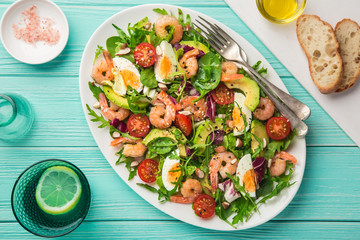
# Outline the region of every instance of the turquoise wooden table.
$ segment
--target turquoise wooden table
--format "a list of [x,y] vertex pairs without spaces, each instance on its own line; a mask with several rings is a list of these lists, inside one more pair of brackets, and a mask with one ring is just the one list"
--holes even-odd
[[[250,42],[263,54],[276,70],[292,95],[312,107],[312,116],[306,122],[310,129],[306,138],[307,144],[307,162],[303,182],[297,194],[289,206],[274,219],[253,229],[229,232],[213,231],[192,226],[172,218],[150,205],[129,188],[113,170],[101,153],[94,141],[86,122],[80,100],[78,84],[78,75],[81,56],[88,39],[97,27],[110,16],[130,7],[145,3],[141,0],[126,1],[122,0],[95,1],[77,0],[55,0],[65,13],[69,21],[70,33],[68,44],[60,56],[46,64],[35,66],[24,64],[11,57],[1,44],[0,49],[0,92],[14,92],[25,96],[33,106],[36,118],[33,128],[25,138],[13,143],[0,141],[0,239],[40,239],[22,228],[16,221],[11,211],[10,200],[11,191],[16,178],[26,167],[40,160],[52,158],[57,158],[70,161],[82,169],[88,178],[92,191],[92,203],[88,216],[78,229],[63,238],[68,239],[157,238],[175,239],[210,238],[222,239],[253,238],[308,238],[358,238],[360,234],[360,150],[354,143],[301,86],[222,0],[206,0],[146,1],[146,3],[168,3],[185,7],[204,13],[222,22],[237,32]],[[1,16],[13,1],[1,0],[0,7]]]

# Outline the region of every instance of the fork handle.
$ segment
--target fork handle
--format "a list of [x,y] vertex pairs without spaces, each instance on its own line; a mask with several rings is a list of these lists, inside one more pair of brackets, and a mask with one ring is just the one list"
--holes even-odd
[[297,135],[301,137],[303,137],[307,134],[308,130],[308,126],[290,109],[288,105],[281,101],[265,86],[263,82],[258,79],[253,72],[254,70],[257,74],[257,72],[253,69],[246,63],[240,62],[235,62],[238,66],[243,68],[258,84],[263,90],[281,113],[288,118],[291,124],[291,127],[296,129],[297,131]]
[[244,66],[254,75],[264,83],[264,86],[269,88],[274,94],[277,97],[285,104],[296,114],[298,118],[302,120],[306,120],[310,115],[311,111],[309,107],[303,103],[277,87],[265,78],[255,70],[246,62],[241,62],[239,63],[243,65],[244,68]]

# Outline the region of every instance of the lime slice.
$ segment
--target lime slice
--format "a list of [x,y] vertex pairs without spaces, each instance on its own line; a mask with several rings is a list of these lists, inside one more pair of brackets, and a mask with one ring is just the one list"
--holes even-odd
[[38,205],[44,212],[55,215],[63,214],[68,212],[72,210],[77,204],[80,198],[81,194],[81,186],[80,181],[76,173],[71,169],[65,166],[55,166],[49,168],[44,172],[40,178],[39,182],[36,189],[36,200]]

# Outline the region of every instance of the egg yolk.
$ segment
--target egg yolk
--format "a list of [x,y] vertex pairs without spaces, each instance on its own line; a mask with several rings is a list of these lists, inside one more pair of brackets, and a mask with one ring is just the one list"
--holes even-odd
[[246,172],[243,176],[243,181],[245,190],[250,193],[251,192],[255,192],[256,187],[255,184],[255,179],[256,175],[254,170],[252,169],[251,169],[247,171]]
[[140,84],[139,77],[133,72],[129,70],[121,70],[120,73],[124,81],[126,87],[129,86],[130,86],[135,89],[139,88]]
[[172,65],[170,60],[167,56],[163,56],[161,60],[160,65],[159,74],[161,78],[165,78],[171,73]]
[[233,118],[235,124],[233,125],[238,129],[236,130],[240,131],[244,129],[244,123],[243,116],[242,116],[239,108],[237,107],[235,107],[232,114]]
[[167,177],[167,182],[173,185],[178,181],[180,176],[181,176],[181,171],[180,164],[178,163],[174,164],[173,164],[171,168],[168,172]]

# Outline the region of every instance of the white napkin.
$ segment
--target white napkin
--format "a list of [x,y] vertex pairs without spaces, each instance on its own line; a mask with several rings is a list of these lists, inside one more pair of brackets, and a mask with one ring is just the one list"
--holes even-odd
[[[307,59],[298,42],[296,34],[296,21],[286,24],[277,24],[267,21],[258,11],[255,0],[224,0],[257,36],[265,45],[279,60],[323,108],[337,123],[354,141],[360,147],[360,78],[352,88],[343,92],[325,95],[320,93],[310,77]],[[319,16],[322,20],[327,21],[334,29],[336,24],[344,18],[349,18],[360,24],[360,13],[359,15],[360,4],[360,0],[348,0],[344,1],[332,0],[318,0],[314,1],[307,1],[307,5],[303,14],[314,14]]]

